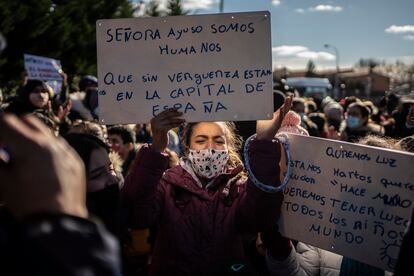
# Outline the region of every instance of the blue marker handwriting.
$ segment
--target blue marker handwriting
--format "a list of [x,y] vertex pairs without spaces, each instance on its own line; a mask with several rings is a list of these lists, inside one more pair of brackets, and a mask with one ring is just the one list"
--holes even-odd
[[349,231],[344,231],[339,229],[333,228],[326,226],[321,227],[321,225],[313,223],[308,231],[308,232],[313,233],[315,233],[321,236],[321,235],[331,237],[334,239],[343,239],[346,243],[351,244],[355,243],[356,244],[361,244],[364,242],[364,238]]
[[374,207],[370,206],[360,205],[344,200],[334,199],[336,198],[330,198],[328,202],[330,203],[331,207],[337,207],[341,210],[345,212],[347,212],[365,215],[371,215],[375,217],[376,213]]
[[217,70],[213,71],[199,73],[187,72],[181,72],[169,74],[167,76],[170,82],[173,83],[179,83],[187,81],[194,81],[195,84],[200,85],[203,81],[204,80],[208,80],[221,78],[232,79],[239,79],[239,71],[237,70],[232,71],[224,70]]
[[307,171],[314,172],[317,174],[319,174],[322,172],[320,166],[315,165],[310,163],[306,163],[305,161],[297,160],[291,160],[290,164],[290,168],[291,167]]
[[320,203],[321,206],[324,206],[326,202],[326,197],[316,193],[302,188],[291,187],[287,186],[289,187],[286,187],[284,191],[283,191],[285,195],[289,195],[291,197],[298,197],[306,199],[309,199]]
[[412,201],[408,199],[401,199],[400,195],[398,194],[396,194],[392,196],[390,196],[386,194],[379,193],[373,197],[371,198],[374,199],[380,199],[385,205],[392,206],[396,206],[404,208],[408,208],[411,207],[412,203]]
[[390,167],[397,167],[396,161],[398,160],[391,158],[378,155],[376,158],[376,163],[381,164],[385,164],[389,166]]
[[106,30],[107,37],[106,41],[107,43],[118,42],[140,41],[141,40],[145,41],[152,40],[156,40],[161,39],[160,32],[158,29],[133,30],[132,29],[131,27],[130,27],[120,27],[114,29],[110,28]]
[[211,30],[211,33],[216,34],[218,34],[230,32],[249,33],[249,34],[254,33],[255,29],[254,28],[254,24],[255,23],[252,22],[248,23],[235,23],[216,25],[218,24],[213,24],[210,26]]
[[372,183],[372,179],[371,176],[362,175],[361,173],[356,170],[350,171],[341,171],[341,170],[337,168],[333,168],[333,176],[338,177],[344,178],[348,178],[352,180],[357,180],[369,183]]
[[384,177],[383,176],[380,181],[383,186],[387,188],[390,186],[393,187],[397,187],[405,189],[412,191],[414,190],[414,183],[406,182],[404,180],[404,182],[396,180],[390,180]]
[[331,147],[327,147],[325,152],[327,156],[329,156],[338,159],[355,159],[361,161],[367,161],[371,160],[371,157],[366,153],[361,153],[349,150],[341,149],[335,149]]
[[317,217],[317,218],[322,220],[323,218],[323,213],[322,211],[313,209],[304,204],[299,203],[295,203],[288,201],[284,200],[283,203],[285,206],[286,207],[286,211],[296,213],[300,213],[300,214],[309,216],[313,217]]
[[221,52],[222,48],[220,44],[221,43],[214,43],[204,42],[198,47],[193,45],[189,45],[180,47],[174,47],[176,48],[171,47],[167,44],[161,45],[158,46],[160,55],[192,55],[200,53]]
[[125,75],[121,74],[114,74],[111,72],[107,72],[104,77],[104,83],[107,85],[113,85],[125,83],[132,83],[133,81],[133,76],[130,74]]
[[[196,108],[192,103],[188,102],[186,103],[177,103],[170,105],[154,105],[152,108],[152,112],[153,116],[155,116],[164,110],[171,108],[175,108],[179,111],[184,113],[185,114],[191,112],[197,112]],[[206,102],[202,102],[202,107],[200,111],[200,112],[207,113],[216,113],[227,110],[229,109],[222,103],[221,102],[205,101]]]

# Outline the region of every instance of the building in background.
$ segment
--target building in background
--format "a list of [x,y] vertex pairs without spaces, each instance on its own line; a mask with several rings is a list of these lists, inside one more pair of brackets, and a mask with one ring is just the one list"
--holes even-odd
[[[344,68],[339,72],[340,88],[341,88],[340,95],[341,98],[348,96],[356,96],[365,99],[375,100],[380,98],[385,95],[386,91],[389,91],[391,82],[391,78],[373,69],[367,68]],[[287,68],[275,69],[273,75],[275,82],[280,82],[282,79],[291,78],[305,77],[309,74],[307,70],[288,70]],[[326,70],[322,71],[317,71],[313,72],[314,77],[329,79],[330,83],[333,84],[335,78],[336,70]]]

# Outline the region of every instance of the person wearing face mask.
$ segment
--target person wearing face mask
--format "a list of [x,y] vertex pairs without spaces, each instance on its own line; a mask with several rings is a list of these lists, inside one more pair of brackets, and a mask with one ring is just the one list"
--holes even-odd
[[69,117],[72,121],[79,119],[83,120],[92,121],[98,118],[99,113],[98,96],[98,81],[96,77],[89,75],[85,75],[79,82],[79,86],[80,92],[71,94],[72,108]]
[[381,136],[383,135],[382,131],[376,127],[372,126],[369,120],[370,112],[368,108],[364,104],[360,102],[356,102],[349,105],[347,109],[345,123],[346,121],[345,128],[341,131],[340,140],[350,142],[355,142],[360,139],[370,134]]
[[11,103],[4,111],[8,113],[13,113],[19,116],[37,111],[47,112],[51,112],[51,107],[50,100],[53,95],[53,89],[44,82],[40,80],[28,80],[25,86],[23,87],[21,92],[14,102]]
[[[276,188],[280,185],[279,172],[280,174],[281,143],[274,137],[291,105],[291,97],[288,97],[282,107],[275,112],[272,120],[256,121],[256,136],[247,144],[250,168],[254,175],[247,177],[241,160],[237,153],[238,140],[234,131],[234,124],[229,122],[210,122],[188,123],[184,128],[182,140],[185,151],[184,157],[180,160],[180,165],[168,170],[168,157],[163,153],[168,143],[167,133],[170,129],[182,125],[185,121],[176,109],[165,110],[151,120],[153,139],[152,145],[144,145],[138,153],[133,167],[126,179],[122,192],[122,199],[131,209],[131,214],[128,219],[130,227],[140,229],[157,225],[158,231],[154,247],[150,275],[221,275],[227,272],[238,272],[245,267],[242,234],[258,232],[272,227],[278,218],[283,196]],[[274,188],[274,193],[264,192]]]

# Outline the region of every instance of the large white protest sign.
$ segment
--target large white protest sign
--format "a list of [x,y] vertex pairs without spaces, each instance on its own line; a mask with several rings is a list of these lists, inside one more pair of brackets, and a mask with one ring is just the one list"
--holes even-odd
[[271,118],[273,112],[271,52],[270,15],[267,11],[244,13],[165,17],[155,18],[115,19],[97,21],[97,44],[100,116],[101,122],[105,124],[146,122],[167,108],[175,107],[182,111],[187,121],[250,120]]
[[61,70],[61,66],[60,61],[55,59],[44,57],[32,55],[24,54],[24,63],[26,71],[27,71],[28,79],[51,80],[51,81],[58,80],[62,80],[62,76],[60,74]]
[[414,200],[414,154],[310,137],[294,135],[288,135],[292,158],[290,165],[293,170],[288,184],[284,192],[285,196],[282,208],[282,215],[280,223],[282,233],[286,236],[386,270],[392,271],[395,267],[404,232],[409,222]]

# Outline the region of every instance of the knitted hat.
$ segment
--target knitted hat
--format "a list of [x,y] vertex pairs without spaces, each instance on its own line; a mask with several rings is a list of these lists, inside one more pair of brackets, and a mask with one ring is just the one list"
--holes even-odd
[[285,116],[285,117],[282,122],[282,124],[277,134],[284,133],[300,134],[301,135],[309,136],[309,134],[307,130],[300,126],[301,122],[301,118],[300,117],[297,113],[293,111],[289,111]]

